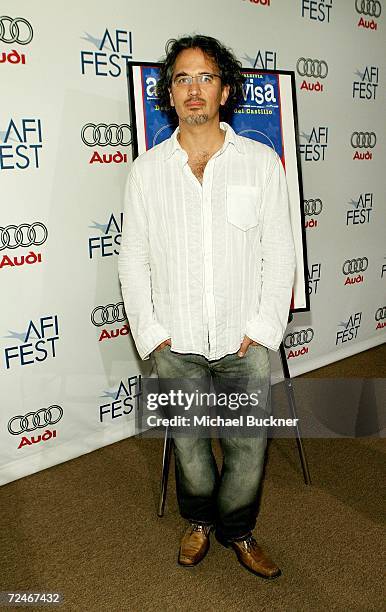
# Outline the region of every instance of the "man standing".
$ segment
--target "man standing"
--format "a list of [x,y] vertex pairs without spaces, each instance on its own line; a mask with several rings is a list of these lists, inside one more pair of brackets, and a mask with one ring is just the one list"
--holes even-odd
[[[168,42],[157,90],[161,107],[174,107],[180,124],[171,137],[136,159],[129,178],[124,211],[124,223],[119,261],[119,273],[128,321],[140,358],[147,359],[153,354],[160,379],[200,380],[201,387],[209,388],[211,379],[216,388],[226,387],[229,381],[244,380],[243,390],[250,392],[258,386],[263,410],[269,410],[270,371],[268,349],[277,350],[286,328],[295,268],[294,249],[289,216],[286,180],[280,159],[272,149],[236,134],[228,124],[220,121],[220,111],[231,110],[240,97],[243,80],[239,63],[231,52],[213,37],[195,35]],[[256,520],[256,500],[262,473],[266,443],[266,432],[251,437],[227,436],[220,439],[224,457],[222,471],[218,473],[209,438],[196,435],[174,438],[177,494],[181,515],[190,522],[182,541],[178,560],[182,566],[196,565],[208,551],[210,530],[215,526],[217,540],[234,549],[240,563],[255,574],[268,578],[280,576],[280,570],[259,547],[252,534]]]

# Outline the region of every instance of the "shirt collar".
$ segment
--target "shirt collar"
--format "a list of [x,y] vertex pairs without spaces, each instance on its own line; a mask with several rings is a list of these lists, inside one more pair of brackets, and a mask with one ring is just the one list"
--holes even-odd
[[[226,131],[225,137],[222,149],[223,152],[227,148],[228,144],[232,144],[238,152],[238,153],[243,154],[245,153],[245,149],[244,144],[241,138],[237,135],[233,129],[228,123],[224,122],[220,122],[220,128]],[[185,153],[180,144],[177,137],[179,132],[179,128],[178,126],[170,137],[166,142],[164,158],[166,160],[170,158],[175,152],[179,150]]]

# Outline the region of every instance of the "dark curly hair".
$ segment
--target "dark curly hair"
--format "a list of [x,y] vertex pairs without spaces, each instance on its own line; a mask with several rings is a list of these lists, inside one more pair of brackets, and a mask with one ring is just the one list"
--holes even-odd
[[220,108],[221,117],[229,115],[242,97],[242,87],[245,79],[241,71],[241,64],[236,58],[232,50],[227,48],[223,44],[213,37],[201,35],[190,35],[175,39],[168,40],[165,46],[165,50],[166,56],[163,60],[160,70],[160,77],[158,81],[156,89],[160,107],[165,111],[171,111],[169,89],[171,86],[175,62],[179,54],[186,49],[199,48],[217,64],[223,85],[230,85],[230,91],[227,101],[224,106]]

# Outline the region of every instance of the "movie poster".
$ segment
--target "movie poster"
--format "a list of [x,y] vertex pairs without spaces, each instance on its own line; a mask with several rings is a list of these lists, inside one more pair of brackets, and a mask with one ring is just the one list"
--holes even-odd
[[[268,71],[253,69],[243,69],[245,80],[243,88],[243,99],[235,109],[230,124],[237,134],[260,142],[274,149],[281,159],[286,174],[289,193],[292,227],[294,236],[297,264],[293,298],[291,309],[294,312],[309,310],[309,302],[305,276],[306,262],[304,219],[302,203],[302,190],[297,142],[297,122],[294,80],[293,72],[282,71]],[[128,84],[132,125],[134,158],[170,137],[177,126],[177,118],[175,113],[165,112],[160,108],[156,94],[156,88],[159,72],[159,64],[134,63],[129,66]]]

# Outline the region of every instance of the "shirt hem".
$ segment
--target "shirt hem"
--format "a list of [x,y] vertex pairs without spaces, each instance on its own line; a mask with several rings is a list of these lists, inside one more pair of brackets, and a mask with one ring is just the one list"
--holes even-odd
[[190,350],[175,348],[172,344],[171,349],[172,352],[176,352],[182,354],[192,354],[199,355],[204,357],[209,361],[214,361],[226,356],[226,355],[236,353],[240,348],[242,341],[243,340],[241,340],[234,350],[226,351],[216,355],[217,356],[209,358],[204,352],[203,352],[195,350]]

